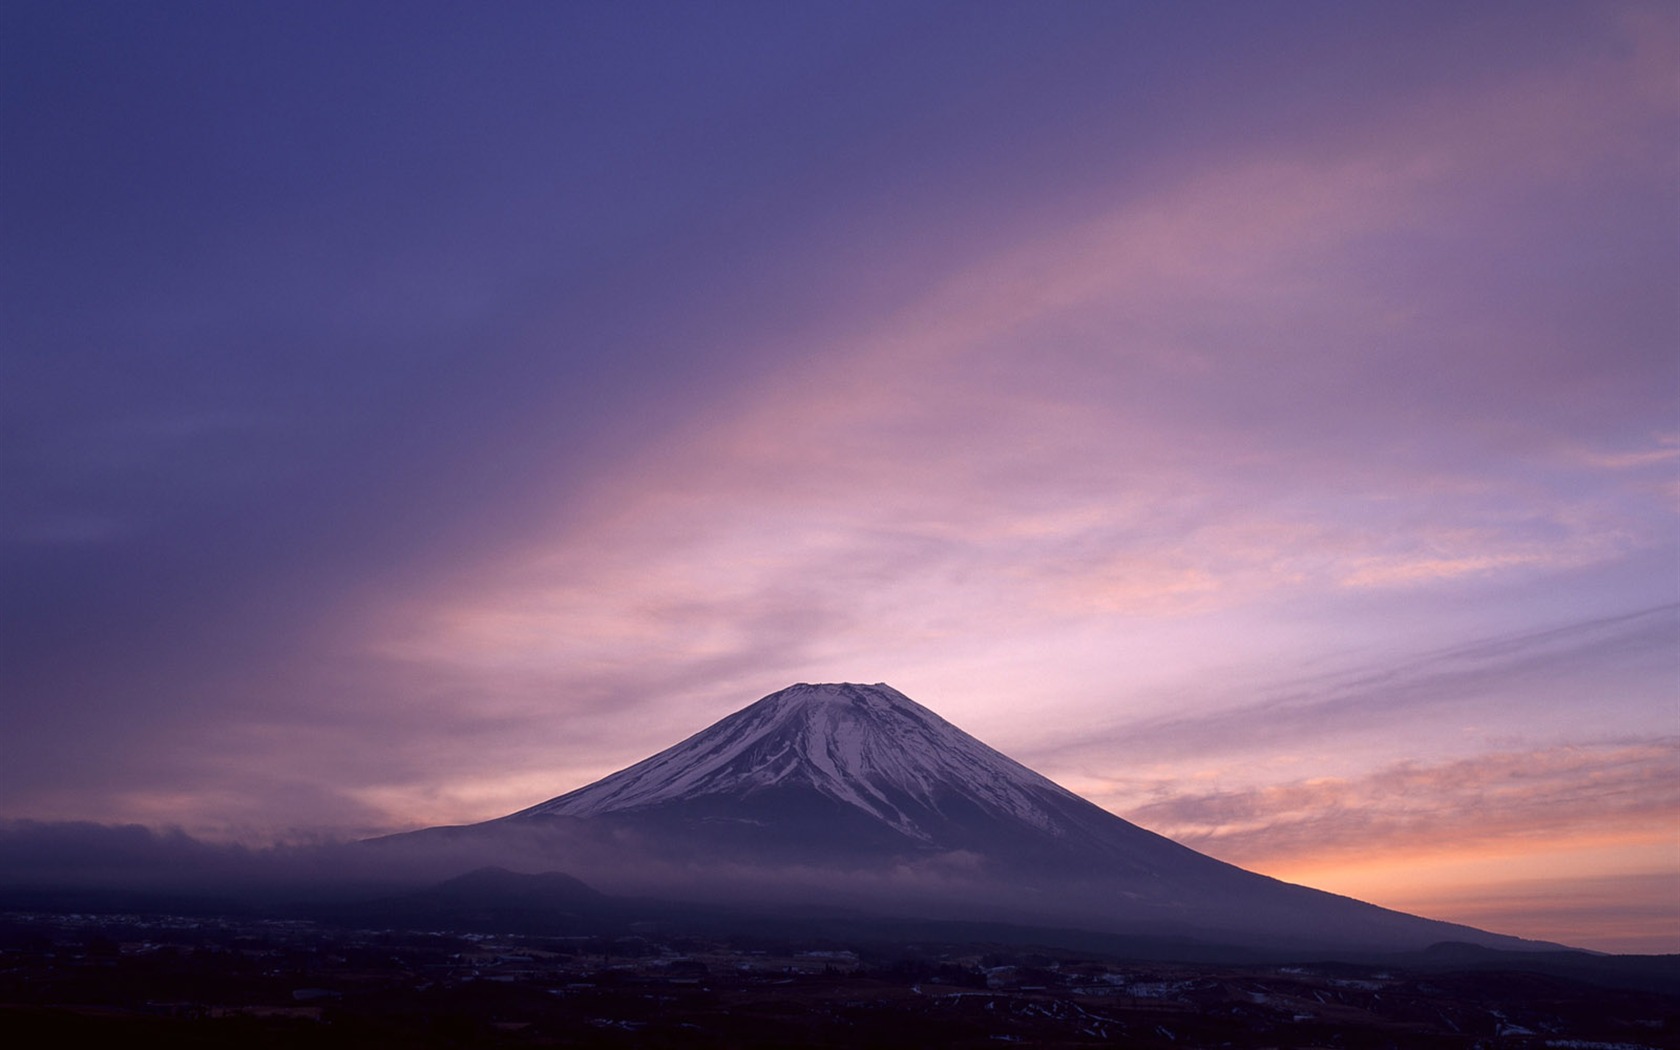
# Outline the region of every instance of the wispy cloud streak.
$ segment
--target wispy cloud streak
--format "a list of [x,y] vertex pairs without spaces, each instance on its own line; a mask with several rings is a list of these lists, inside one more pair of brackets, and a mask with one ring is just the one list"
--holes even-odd
[[1615,841],[1640,838],[1672,841],[1676,819],[1680,817],[1680,737],[1655,740],[1571,745],[1526,752],[1496,752],[1444,763],[1401,762],[1352,778],[1316,778],[1232,791],[1195,791],[1176,784],[1161,800],[1132,809],[1126,816],[1159,832],[1235,862],[1265,866],[1345,855],[1368,857],[1377,843],[1384,852],[1438,851],[1505,852],[1521,842]]
[[[1664,672],[1673,670],[1680,637],[1680,606],[1667,606],[1485,640],[1307,678],[1269,682],[1230,703],[1191,715],[1142,720],[1104,727],[1106,732],[1149,754],[1179,758],[1287,750],[1293,742],[1317,741],[1322,745],[1339,736],[1386,733],[1393,726],[1424,726],[1443,737],[1482,722],[1490,728],[1477,739],[1519,732],[1516,727],[1498,729],[1514,711],[1526,720],[1522,733],[1551,728],[1546,719],[1562,715],[1567,737],[1586,727],[1589,734],[1600,735],[1630,714],[1645,725],[1665,698]],[[1066,746],[1070,756],[1089,746],[1077,741]],[[1056,752],[1045,749],[1040,760],[1056,761]],[[1447,740],[1437,740],[1434,747],[1451,747]],[[1409,735],[1402,746],[1414,746]]]

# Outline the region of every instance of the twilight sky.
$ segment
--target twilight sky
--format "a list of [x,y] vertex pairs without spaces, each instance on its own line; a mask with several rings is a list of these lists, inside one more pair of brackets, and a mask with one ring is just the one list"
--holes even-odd
[[1680,13],[1652,3],[879,3],[129,4],[15,0],[0,7],[0,403],[1,819],[132,821],[249,842],[487,819],[585,784],[794,681],[886,681],[982,739],[1121,815],[1252,869],[1440,918],[1605,949],[1680,952],[1680,237]]

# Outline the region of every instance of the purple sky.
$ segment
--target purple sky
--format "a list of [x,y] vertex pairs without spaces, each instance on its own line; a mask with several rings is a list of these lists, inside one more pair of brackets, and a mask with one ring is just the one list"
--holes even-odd
[[886,681],[1012,756],[1128,818],[1253,869],[1434,916],[1600,948],[1680,952],[1680,528],[1680,242],[1676,236],[1680,17],[1668,3],[920,4],[245,4],[9,3],[0,8],[0,273],[3,277],[0,818],[134,821],[247,840],[357,833],[492,817],[581,786],[795,680]]

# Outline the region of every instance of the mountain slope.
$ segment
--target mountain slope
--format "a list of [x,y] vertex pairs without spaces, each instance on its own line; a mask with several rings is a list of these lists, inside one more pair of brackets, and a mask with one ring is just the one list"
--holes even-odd
[[800,684],[777,692],[672,747],[603,780],[528,809],[520,815],[590,816],[690,801],[701,796],[749,797],[755,792],[797,785],[858,809],[915,839],[934,842],[940,797],[953,793],[968,797],[984,812],[1054,831],[1056,819],[1046,804],[1047,798],[1077,799],[1071,793],[973,738],[886,685]]
[[772,694],[673,746],[602,780],[495,821],[397,838],[447,844],[467,861],[529,866],[546,859],[597,884],[718,900],[834,904],[928,917],[1062,923],[1086,928],[1257,944],[1414,949],[1448,939],[1505,948],[1530,947],[1527,942],[1412,916],[1258,875],[1201,854],[1116,817],[982,743],[884,684],[800,684]]

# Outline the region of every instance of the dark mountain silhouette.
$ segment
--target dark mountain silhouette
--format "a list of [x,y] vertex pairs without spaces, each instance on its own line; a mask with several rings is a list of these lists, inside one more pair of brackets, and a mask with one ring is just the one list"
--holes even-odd
[[798,684],[772,694],[640,763],[584,787],[498,820],[459,828],[441,828],[373,841],[371,849],[450,859],[463,867],[499,863],[528,870],[564,869],[595,884],[638,893],[722,902],[843,907],[912,918],[1043,923],[1117,933],[1275,947],[1417,950],[1445,940],[1509,949],[1551,947],[1401,913],[1263,876],[1211,858],[1121,819],[1001,754],[884,684]]

